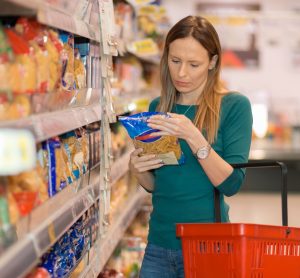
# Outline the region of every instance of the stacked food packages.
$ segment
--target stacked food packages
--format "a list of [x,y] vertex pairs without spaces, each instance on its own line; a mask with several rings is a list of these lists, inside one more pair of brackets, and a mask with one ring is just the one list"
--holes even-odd
[[12,176],[1,177],[0,182],[0,254],[12,243],[8,236],[9,228],[17,224],[20,219],[26,216],[35,208],[54,196],[66,187],[71,185],[85,174],[94,166],[98,164],[100,159],[100,136],[99,129],[94,124],[93,128],[81,128],[47,140],[37,145],[37,163],[34,169]]
[[97,201],[93,206],[89,208],[81,218],[60,238],[42,258],[39,266],[32,271],[26,278],[40,278],[41,273],[46,277],[68,277],[72,271],[74,275],[79,274],[85,266],[84,265],[84,261],[81,261],[86,252],[94,245],[97,237],[99,222],[99,204]]
[[87,84],[87,62],[89,54],[90,42],[86,41],[83,43],[75,39],[73,34],[63,31],[58,30],[42,25],[35,20],[22,17],[12,23],[0,22],[0,121],[7,120],[12,120],[25,117],[31,114],[60,109],[72,104],[73,99],[78,94],[78,90],[85,88],[92,84]]

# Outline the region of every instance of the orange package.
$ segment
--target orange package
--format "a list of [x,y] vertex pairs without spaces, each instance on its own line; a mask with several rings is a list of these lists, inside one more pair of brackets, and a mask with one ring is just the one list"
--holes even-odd
[[20,64],[17,62],[11,46],[10,41],[3,29],[0,25],[0,120],[11,120],[23,117],[25,117],[30,114],[31,110],[30,102],[27,96],[23,95],[19,95],[13,96],[13,91],[18,91],[21,87],[21,72],[22,68]]
[[49,90],[50,75],[49,72],[49,63],[50,61],[47,49],[46,48],[46,43],[47,39],[46,35],[43,31],[43,27],[35,20],[30,20],[26,18],[20,18],[17,22],[15,28],[18,34],[20,34],[28,43],[33,50],[34,59],[36,66],[37,90],[37,92],[42,93],[48,92]]
[[18,34],[12,29],[5,29],[5,32],[8,39],[13,50],[15,57],[15,61],[10,65],[9,74],[9,79],[10,87],[13,93],[18,94],[22,94],[26,93],[28,94],[32,94],[36,92],[36,88],[37,80],[36,81],[37,72],[36,65],[34,59],[34,52],[32,47]]

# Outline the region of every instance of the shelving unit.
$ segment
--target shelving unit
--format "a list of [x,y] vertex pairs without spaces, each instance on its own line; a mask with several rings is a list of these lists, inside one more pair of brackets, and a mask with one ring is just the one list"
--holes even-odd
[[99,249],[100,259],[94,260],[90,264],[80,277],[94,277],[88,275],[92,275],[95,271],[95,269],[103,269],[103,268],[113,252],[124,233],[136,215],[142,207],[144,199],[147,195],[147,194],[143,189],[139,188],[135,193],[128,197],[128,201],[126,203],[123,208],[120,209],[120,213],[117,217],[116,221],[111,225],[107,234],[104,238],[100,239],[99,244]]
[[129,169],[128,166],[129,161],[131,152],[133,151],[133,148],[131,148],[125,152],[112,166],[111,171],[111,175],[110,182],[111,186],[112,186],[123,176],[127,173]]
[[100,260],[98,263],[101,270],[107,261],[110,257],[116,246],[122,237],[124,233],[142,206],[144,199],[147,195],[146,191],[142,188],[138,188],[136,192],[129,197],[127,202],[125,202],[124,208],[120,209],[121,212],[116,221],[110,227],[106,237],[103,238],[100,242]]
[[85,7],[83,6],[73,7],[67,7],[61,6],[55,3],[51,4],[51,1],[27,0],[28,1],[18,0],[4,0],[1,4],[1,10],[0,15],[35,15],[40,23],[56,28],[70,32],[74,34],[100,42],[100,33],[98,25],[93,25],[87,22],[82,18],[78,16],[76,18],[76,14],[81,13],[82,15],[82,10],[79,10]]
[[[75,183],[70,185],[62,191],[36,209],[28,216],[24,218],[18,225],[17,230],[22,232],[18,241],[1,256],[0,265],[0,269],[1,277],[5,278],[18,277],[22,277],[37,264],[40,257],[73,225],[94,202],[99,199],[100,195],[99,177],[96,173],[87,185],[88,178],[86,175]],[[22,259],[14,260],[20,256],[22,253]],[[99,169],[95,169],[94,172],[99,172]],[[77,191],[81,186],[82,190]]]
[[[75,35],[90,39],[94,42],[98,42],[101,48],[101,70],[93,72],[95,78],[101,78],[104,89],[85,88],[75,92],[81,96],[76,100],[71,96],[67,103],[62,110],[52,111],[60,107],[52,107],[51,111],[33,114],[28,117],[10,121],[0,122],[0,128],[28,129],[34,133],[37,144],[53,137],[95,122],[101,122],[100,134],[101,138],[101,162],[79,179],[33,210],[28,216],[21,218],[16,227],[18,238],[0,257],[0,278],[22,278],[38,264],[42,256],[66,231],[98,200],[103,201],[103,197],[118,180],[128,172],[128,162],[133,148],[129,148],[120,158],[111,165],[108,158],[110,154],[107,148],[110,137],[106,134],[111,120],[110,102],[105,81],[109,80],[112,68],[109,62],[115,46],[114,38],[107,34],[107,43],[103,36],[106,20],[100,23],[99,6],[100,1],[71,1],[63,0],[59,1],[41,0],[2,0],[0,16],[34,16],[41,24],[69,32]],[[118,214],[114,216],[112,223],[103,237],[99,238],[90,250],[84,250],[82,257],[77,263],[78,265],[81,259],[88,258],[88,263],[79,277],[96,277],[103,268],[131,222],[141,208],[147,194],[143,189],[139,188],[127,196],[123,206],[118,209]],[[115,103],[115,115],[120,115],[131,112],[135,109],[132,98],[127,97],[126,101],[123,97]],[[154,56],[140,56],[136,54],[139,59],[158,64],[158,59]],[[110,178],[106,179],[108,173],[110,173]],[[100,224],[102,219],[100,210]],[[44,98],[38,94],[38,98]],[[34,101],[32,96],[30,101]],[[43,103],[47,102],[46,98]]]

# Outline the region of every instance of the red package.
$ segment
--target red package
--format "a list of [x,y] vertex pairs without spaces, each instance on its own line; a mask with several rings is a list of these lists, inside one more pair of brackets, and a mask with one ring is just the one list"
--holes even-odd
[[38,201],[38,192],[16,192],[18,193],[13,193],[13,197],[14,197],[18,206],[19,210],[21,216],[25,216],[31,212],[36,205]]
[[15,61],[10,64],[9,73],[9,80],[10,86],[14,94],[22,94],[26,93],[31,94],[36,92],[36,65],[34,59],[34,54],[33,49],[29,46],[28,42],[18,34],[12,29],[5,29],[5,33],[12,48],[15,56]]
[[51,277],[49,273],[45,268],[40,267],[36,269],[26,276],[25,278],[51,278]]
[[49,82],[50,76],[48,67],[50,62],[49,57],[45,44],[47,40],[46,35],[44,32],[44,28],[35,20],[30,20],[26,18],[20,18],[17,22],[15,28],[18,33],[25,39],[34,50],[34,54],[35,62],[37,70],[36,75],[37,73],[37,92],[42,93],[49,91]]

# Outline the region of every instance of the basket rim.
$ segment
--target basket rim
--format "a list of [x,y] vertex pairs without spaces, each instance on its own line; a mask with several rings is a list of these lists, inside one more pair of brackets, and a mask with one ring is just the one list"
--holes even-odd
[[300,228],[298,227],[281,226],[260,224],[246,223],[176,223],[176,235],[182,239],[187,238],[196,237],[208,238],[225,237],[251,237],[260,238],[277,239],[281,239],[296,240],[300,242]]

